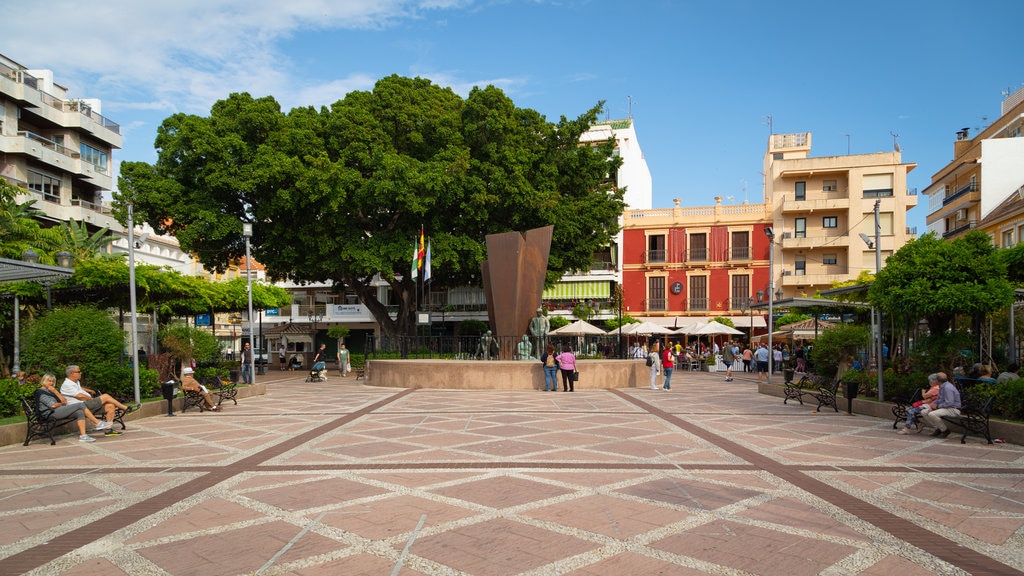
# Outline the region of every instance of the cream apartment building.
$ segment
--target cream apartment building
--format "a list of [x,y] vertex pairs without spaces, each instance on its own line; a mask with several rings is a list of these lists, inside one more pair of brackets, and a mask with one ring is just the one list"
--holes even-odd
[[900,151],[818,157],[811,157],[812,133],[772,134],[764,159],[764,201],[771,205],[771,224],[774,230],[774,286],[781,289],[784,298],[811,296],[837,282],[856,278],[863,271],[876,272],[875,230],[876,226],[875,208],[878,204],[878,222],[882,268],[886,258],[917,236],[915,231],[907,228],[907,212],[918,204],[916,191],[907,189],[907,174],[916,167],[916,163],[903,163]]
[[953,147],[953,160],[934,174],[930,186],[922,192],[928,196],[927,229],[942,238],[954,239],[975,228],[983,230],[992,237],[995,246],[1009,247],[1024,240],[1024,149],[1024,87],[1003,100],[1000,118],[971,138],[968,127],[957,131]]

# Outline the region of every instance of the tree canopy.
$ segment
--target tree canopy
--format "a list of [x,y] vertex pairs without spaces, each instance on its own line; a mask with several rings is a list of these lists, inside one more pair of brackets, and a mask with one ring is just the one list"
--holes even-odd
[[974,230],[952,241],[943,241],[930,233],[908,243],[886,260],[886,265],[878,274],[869,291],[870,301],[896,318],[915,321],[920,318],[925,318],[932,334],[944,334],[951,326],[956,314],[965,314],[977,318],[1009,305],[1013,297],[1013,289],[1007,277],[1006,259],[991,243],[991,238],[983,232]]
[[[575,119],[551,123],[534,110],[518,108],[499,88],[474,88],[465,99],[425,79],[390,76],[379,80],[372,91],[353,91],[327,109],[297,108],[285,114],[273,98],[234,94],[214,105],[208,117],[176,114],[163,121],[156,141],[157,163],[123,162],[115,204],[123,216],[126,201],[160,234],[175,234],[182,248],[194,252],[204,265],[221,271],[244,254],[241,222],[253,223],[253,257],[265,265],[271,277],[305,282],[332,282],[354,290],[387,334],[413,332],[416,282],[409,273],[414,243],[422,227],[432,243],[432,283],[436,288],[481,284],[479,263],[486,258],[485,235],[555,225],[547,279],[552,283],[566,271],[590,269],[593,252],[608,244],[617,231],[623,191],[615,188],[613,177],[620,164],[613,139],[594,147],[580,145],[579,138],[597,119],[601,103]],[[390,302],[377,297],[381,280],[391,288]],[[398,305],[397,319],[390,318],[388,305]]]

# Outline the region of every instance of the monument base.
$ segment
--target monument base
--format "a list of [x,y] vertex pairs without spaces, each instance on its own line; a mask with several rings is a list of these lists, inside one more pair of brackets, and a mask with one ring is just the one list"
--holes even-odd
[[[539,360],[523,361],[478,361],[430,359],[388,360],[375,359],[367,361],[366,384],[374,386],[405,388],[471,389],[502,390],[542,390],[544,386],[543,368]],[[575,386],[577,390],[593,389],[649,387],[649,369],[642,360],[617,360],[581,360],[576,363],[581,376]],[[561,389],[561,374],[557,374],[558,385]]]

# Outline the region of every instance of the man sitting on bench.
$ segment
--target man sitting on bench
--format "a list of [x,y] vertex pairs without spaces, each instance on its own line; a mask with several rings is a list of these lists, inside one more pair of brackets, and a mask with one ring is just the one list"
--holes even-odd
[[922,416],[927,424],[935,428],[931,436],[946,438],[950,432],[942,418],[944,416],[959,416],[962,405],[960,393],[956,387],[947,378],[945,374],[939,372],[937,376],[940,384],[938,395],[933,404],[933,408]]
[[133,411],[138,407],[129,407],[118,401],[108,394],[101,394],[97,396],[96,391],[81,386],[80,382],[82,371],[78,365],[68,365],[66,369],[66,378],[62,384],[60,390],[61,394],[66,398],[69,404],[84,402],[86,408],[94,414],[105,414],[104,422],[108,423],[105,427],[109,427],[115,417],[116,409],[122,409],[125,415]]
[[182,370],[181,389],[187,391],[197,391],[204,399],[204,409],[211,411],[218,411],[220,408],[213,400],[212,396],[205,386],[201,385],[194,377],[194,371],[191,367],[186,367]]

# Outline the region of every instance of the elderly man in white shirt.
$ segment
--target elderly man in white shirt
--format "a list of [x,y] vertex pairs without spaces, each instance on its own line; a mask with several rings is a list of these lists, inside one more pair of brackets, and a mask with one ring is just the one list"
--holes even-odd
[[104,413],[105,417],[95,428],[101,430],[110,428],[117,409],[124,410],[126,414],[131,412],[136,408],[126,406],[108,394],[97,395],[95,390],[83,387],[80,383],[82,372],[78,365],[69,365],[66,369],[66,378],[61,385],[60,392],[65,398],[69,405],[77,403],[85,403],[86,408],[94,414]]

